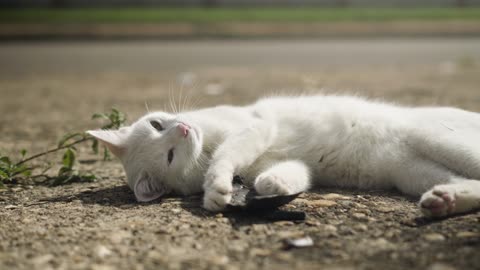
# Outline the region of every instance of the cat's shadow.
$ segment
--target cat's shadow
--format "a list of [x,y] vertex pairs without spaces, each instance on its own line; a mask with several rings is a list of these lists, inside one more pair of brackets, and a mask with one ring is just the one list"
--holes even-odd
[[[185,197],[171,196],[145,203],[139,203],[130,189],[125,185],[122,185],[100,189],[85,190],[79,193],[43,199],[33,204],[40,204],[54,202],[71,202],[79,199],[83,204],[98,205],[120,208],[128,208],[143,205],[161,204],[165,202],[172,201],[179,202],[179,206],[184,210],[195,216],[204,218],[209,217],[219,217],[218,214],[209,212],[201,207],[202,201],[201,196],[199,195]],[[237,227],[246,226],[253,224],[261,224],[270,223],[274,221],[270,219],[265,215],[254,214],[240,211],[234,212],[226,212],[221,214],[222,217],[228,218],[233,225]],[[412,219],[401,221],[404,225],[412,227],[420,227],[439,222],[445,219],[430,219],[421,217],[417,217]]]

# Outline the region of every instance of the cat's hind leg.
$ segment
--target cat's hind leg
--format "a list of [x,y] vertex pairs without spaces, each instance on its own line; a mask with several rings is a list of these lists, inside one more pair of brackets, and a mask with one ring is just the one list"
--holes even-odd
[[276,164],[258,175],[255,180],[254,185],[256,191],[262,195],[284,195],[293,194],[305,191],[310,187],[310,173],[308,168],[302,161],[295,161],[284,161]]
[[452,183],[437,185],[422,195],[419,204],[420,208],[424,215],[432,217],[441,217],[468,212],[476,209],[480,209],[480,181],[458,178],[452,180]]

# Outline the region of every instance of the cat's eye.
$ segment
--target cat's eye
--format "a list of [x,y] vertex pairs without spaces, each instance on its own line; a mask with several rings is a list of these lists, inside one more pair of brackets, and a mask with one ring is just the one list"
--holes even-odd
[[173,160],[174,156],[174,151],[173,153],[174,148],[171,148],[168,153],[168,155],[167,159],[169,166]]
[[151,126],[157,130],[159,131],[163,131],[164,129],[164,127],[157,121],[150,121]]

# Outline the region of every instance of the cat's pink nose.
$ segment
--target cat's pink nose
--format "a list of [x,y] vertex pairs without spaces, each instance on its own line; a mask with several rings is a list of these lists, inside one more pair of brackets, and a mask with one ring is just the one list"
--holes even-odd
[[183,123],[179,123],[177,126],[177,128],[181,133],[184,136],[182,137],[187,137],[189,133],[190,126],[187,125]]

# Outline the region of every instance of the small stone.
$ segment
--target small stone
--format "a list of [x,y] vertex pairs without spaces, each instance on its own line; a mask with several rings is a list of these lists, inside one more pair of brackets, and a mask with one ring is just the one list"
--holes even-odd
[[352,216],[353,217],[358,220],[363,221],[368,221],[368,218],[365,214],[361,213],[353,213]]
[[123,240],[131,237],[132,235],[129,231],[121,230],[120,230],[112,233],[109,238],[110,238],[110,241],[115,244],[120,244]]
[[335,226],[331,225],[327,224],[329,225],[324,225],[323,227],[323,231],[329,232],[332,233],[336,233],[338,229]]
[[181,211],[181,209],[174,208],[170,210],[172,211],[171,212],[175,214],[179,214]]
[[347,200],[351,198],[340,194],[334,193],[328,193],[330,194],[321,195],[321,197],[327,200]]
[[112,251],[106,247],[102,245],[98,245],[95,249],[95,253],[98,258],[102,258],[102,259],[112,254]]
[[443,263],[439,263],[437,262],[435,263],[434,263],[427,268],[427,270],[455,270],[455,268],[449,265]]
[[383,213],[388,213],[393,212],[396,210],[390,207],[381,206],[381,207],[376,208],[376,210]]
[[300,248],[309,247],[313,246],[314,243],[312,239],[308,236],[306,237],[294,239],[288,239],[286,240],[287,248]]
[[48,263],[54,259],[54,256],[51,254],[44,254],[46,255],[41,255],[36,257],[32,259],[32,263],[35,265],[42,265]]
[[272,254],[272,251],[268,249],[267,249],[254,248],[250,250],[250,256],[257,256],[264,257],[268,256]]
[[291,261],[293,259],[293,255],[291,253],[287,252],[275,252],[275,258],[276,258],[282,261]]
[[319,226],[321,223],[319,221],[313,220],[306,220],[305,223],[306,224],[310,226]]
[[208,257],[208,261],[215,265],[225,265],[229,263],[229,258],[227,256],[221,255],[215,255],[209,258]]
[[276,233],[277,236],[282,239],[291,238],[297,238],[302,237],[306,234],[304,232],[300,231],[281,231]]
[[276,221],[278,222],[274,222],[274,224],[282,226],[292,226],[295,224],[291,221]]
[[8,205],[3,208],[5,209],[13,209],[18,208],[18,206],[12,205]]
[[338,204],[335,202],[330,200],[326,200],[320,199],[318,200],[308,201],[307,205],[311,207],[328,207]]
[[480,233],[473,232],[467,231],[461,231],[463,232],[458,232],[456,235],[456,237],[463,238],[473,238],[480,237]]
[[368,226],[364,224],[357,224],[354,226],[354,230],[355,229],[359,231],[364,232],[368,230]]
[[97,264],[93,264],[91,267],[92,270],[113,270],[117,268],[114,267],[109,265]]
[[446,237],[441,234],[437,233],[430,233],[428,234],[423,235],[423,238],[428,241],[433,242],[440,241],[444,241]]

